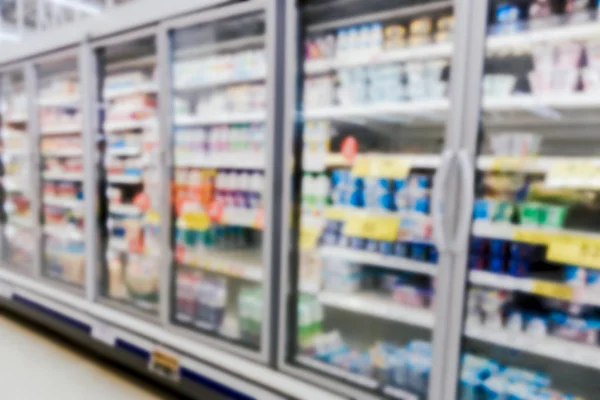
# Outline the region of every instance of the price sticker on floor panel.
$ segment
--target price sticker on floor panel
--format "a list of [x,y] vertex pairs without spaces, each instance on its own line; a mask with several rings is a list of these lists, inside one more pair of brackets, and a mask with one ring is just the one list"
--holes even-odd
[[168,379],[176,381],[180,381],[180,362],[178,356],[161,348],[157,348],[152,351],[150,361],[148,366],[149,370]]
[[562,300],[572,300],[574,296],[574,291],[572,287],[563,284],[559,284],[551,282],[547,282],[535,281],[532,288],[532,293],[546,297],[554,298]]
[[589,240],[567,241],[569,240],[551,242],[547,250],[546,259],[553,262],[576,265],[596,269],[600,269],[600,240]]
[[385,216],[361,216],[357,215],[347,219],[346,223],[344,225],[344,235],[352,237],[359,237],[369,239],[385,241],[393,241],[397,238],[399,221],[397,217]]

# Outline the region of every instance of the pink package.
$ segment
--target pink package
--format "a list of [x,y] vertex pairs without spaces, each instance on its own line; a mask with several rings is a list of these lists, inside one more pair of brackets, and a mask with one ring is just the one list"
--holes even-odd
[[579,81],[579,70],[571,69],[556,69],[552,71],[551,86],[551,91],[554,93],[570,93],[574,92],[577,88]]
[[589,67],[600,68],[600,41],[593,41],[586,43],[585,47],[587,56],[587,63]]
[[581,62],[583,53],[583,46],[581,43],[571,42],[567,42],[557,46],[557,58],[556,66],[559,68],[578,68],[581,66]]
[[556,58],[556,50],[554,46],[547,44],[542,44],[534,47],[532,51],[532,55],[534,63],[534,68],[537,70],[544,69],[548,69],[552,68],[555,64]]
[[589,93],[600,93],[600,68],[586,68],[582,70],[583,90]]
[[552,70],[548,69],[541,69],[532,71],[528,74],[528,78],[532,93],[536,95],[547,93],[551,91],[552,77]]
[[429,301],[430,297],[426,290],[419,288],[411,286],[405,285],[397,285],[394,289],[393,294],[393,298],[395,301],[405,305],[413,307],[426,308],[429,306]]

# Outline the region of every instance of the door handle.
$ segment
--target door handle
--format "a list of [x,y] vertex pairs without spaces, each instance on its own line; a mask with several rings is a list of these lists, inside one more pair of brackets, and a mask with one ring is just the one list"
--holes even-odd
[[459,167],[460,179],[460,189],[462,194],[460,204],[459,220],[454,242],[451,248],[456,252],[460,252],[467,246],[472,218],[472,210],[475,197],[474,190],[474,173],[475,175],[474,165],[466,149],[461,149],[458,153],[457,158]]
[[446,236],[443,214],[443,206],[442,206],[444,187],[452,167],[452,163],[456,153],[452,149],[447,149],[442,152],[440,163],[433,178],[432,207],[431,215],[432,213],[433,240],[438,252],[441,252],[450,250]]

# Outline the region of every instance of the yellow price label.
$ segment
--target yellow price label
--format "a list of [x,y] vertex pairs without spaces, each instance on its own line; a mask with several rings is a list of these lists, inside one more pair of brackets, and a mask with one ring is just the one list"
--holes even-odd
[[313,227],[302,226],[300,230],[300,248],[304,250],[310,250],[315,248],[317,244],[318,240],[321,235],[321,230],[317,228]]
[[151,210],[147,212],[145,216],[145,221],[150,224],[159,224],[160,222],[160,216],[158,212],[153,210]]
[[534,244],[547,244],[551,242],[556,240],[559,234],[552,232],[546,232],[538,229],[534,229],[518,228],[513,232],[513,238],[515,241]]
[[554,298],[562,300],[572,300],[574,296],[574,289],[567,285],[550,282],[545,282],[535,281],[532,289],[532,293],[537,294],[542,296]]
[[530,157],[501,156],[492,158],[491,169],[493,171],[518,171],[526,169],[528,165],[534,165],[537,159]]
[[406,159],[396,158],[380,158],[378,159],[374,159],[371,164],[371,175],[378,177],[391,179],[394,178],[405,178],[408,174],[410,170],[410,163]]
[[339,207],[330,207],[325,210],[325,215],[326,219],[333,220],[344,220],[346,217],[346,209]]
[[592,183],[591,179],[598,177],[600,173],[600,160],[567,160],[554,162],[546,175],[546,183],[555,186],[561,186],[565,185],[581,187],[583,188],[588,186]]
[[184,226],[184,228],[189,229],[201,230],[205,230],[209,228],[211,224],[209,216],[206,212],[187,212],[182,215],[182,219]]
[[568,240],[556,241],[549,244],[546,256],[547,260],[560,263],[571,264],[596,269],[600,269],[600,240],[594,239],[587,239],[583,240]]
[[358,157],[355,161],[351,171],[352,175],[359,177],[368,177],[371,173],[371,160],[366,157]]
[[399,218],[391,216],[357,216],[348,217],[344,225],[343,233],[347,236],[358,237],[376,240],[387,241],[394,241],[398,235]]

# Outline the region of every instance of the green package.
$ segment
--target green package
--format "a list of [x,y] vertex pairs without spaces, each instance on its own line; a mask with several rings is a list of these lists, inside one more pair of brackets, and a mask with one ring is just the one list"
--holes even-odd
[[520,225],[527,226],[538,226],[542,217],[543,211],[543,207],[540,203],[534,202],[526,202],[518,205],[519,215]]
[[540,224],[546,227],[558,228],[562,228],[564,225],[568,209],[568,207],[564,206],[542,205],[542,211],[540,217]]

